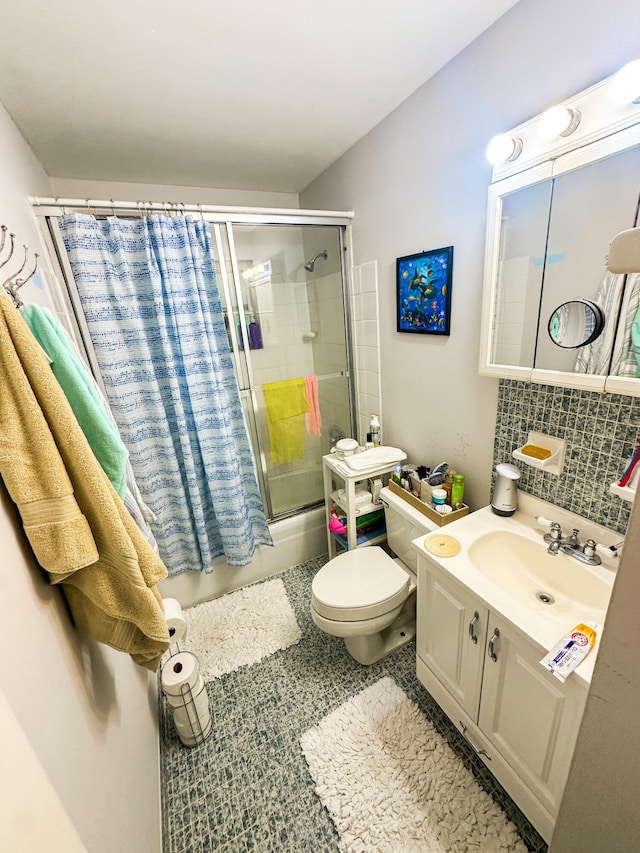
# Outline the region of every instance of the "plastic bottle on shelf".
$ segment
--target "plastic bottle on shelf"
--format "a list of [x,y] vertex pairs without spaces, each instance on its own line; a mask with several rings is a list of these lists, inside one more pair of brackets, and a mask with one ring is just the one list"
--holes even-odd
[[453,506],[452,497],[453,482],[454,472],[450,469],[446,475],[444,484],[442,486],[446,493],[446,498],[445,503],[448,505]]
[[453,477],[451,497],[451,505],[454,509],[463,502],[464,492],[464,475],[457,473]]
[[371,435],[374,447],[379,447],[381,444],[381,427],[379,419],[376,414],[372,414],[368,431]]

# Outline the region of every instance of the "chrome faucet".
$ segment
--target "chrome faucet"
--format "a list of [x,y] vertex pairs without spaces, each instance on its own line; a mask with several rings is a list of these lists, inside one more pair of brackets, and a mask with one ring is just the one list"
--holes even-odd
[[562,550],[566,553],[571,553],[581,548],[580,542],[578,536],[579,530],[576,528],[574,528],[571,535],[562,539]]
[[549,542],[547,552],[552,555],[557,555],[560,551],[573,557],[586,565],[596,566],[601,564],[601,558],[596,552],[596,542],[592,539],[588,539],[582,546],[578,537],[579,530],[575,527],[570,536],[563,537],[562,529],[560,524],[556,522],[551,522],[549,533],[543,534],[544,541]]
[[596,566],[601,564],[601,558],[596,552],[596,542],[592,539],[588,539],[582,548],[571,552],[571,556],[588,565]]
[[552,555],[557,555],[560,549],[562,542],[562,530],[560,524],[556,522],[551,522],[549,533],[544,534],[544,540],[549,543],[549,546],[547,552]]

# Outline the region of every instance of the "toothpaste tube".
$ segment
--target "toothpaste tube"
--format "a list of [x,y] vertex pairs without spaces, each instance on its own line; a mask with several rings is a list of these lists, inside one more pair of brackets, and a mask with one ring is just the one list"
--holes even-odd
[[542,666],[551,672],[559,681],[564,682],[567,676],[581,663],[595,643],[596,635],[596,624],[591,622],[586,624],[581,623],[574,628],[571,633],[563,637],[544,657],[540,662]]

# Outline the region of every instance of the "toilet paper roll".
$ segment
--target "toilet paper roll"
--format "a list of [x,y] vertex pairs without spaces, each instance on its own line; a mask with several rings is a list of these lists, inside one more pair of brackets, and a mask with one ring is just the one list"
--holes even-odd
[[188,685],[184,685],[177,694],[172,694],[165,691],[165,695],[169,704],[175,709],[183,707],[188,703],[194,701],[195,697],[200,696],[205,688],[203,680],[200,675],[194,686]]
[[173,696],[180,696],[184,686],[188,685],[193,691],[200,678],[200,673],[198,659],[193,653],[185,651],[172,656],[163,665],[161,677],[162,687],[164,692]]
[[169,632],[171,644],[177,642],[186,638],[187,626],[186,620],[180,604],[176,599],[166,598],[162,602]]
[[[174,707],[173,710],[174,720],[177,727],[182,726],[188,726],[190,721],[198,719],[205,720],[209,714],[208,696],[205,689],[191,700],[183,705]],[[201,728],[206,727],[202,723]]]
[[209,727],[211,720],[208,705],[205,705],[203,713],[196,713],[196,707],[192,704],[185,708],[177,709],[174,713],[174,722],[179,735],[188,737],[195,736],[203,732]]
[[193,735],[190,731],[188,734],[181,734],[177,728],[176,730],[183,745],[191,747],[198,745],[204,741],[212,731],[212,721],[209,717],[208,725],[203,729],[202,734]]

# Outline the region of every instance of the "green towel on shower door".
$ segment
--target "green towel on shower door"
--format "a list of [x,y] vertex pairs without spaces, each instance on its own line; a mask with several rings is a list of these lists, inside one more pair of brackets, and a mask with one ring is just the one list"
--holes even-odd
[[270,442],[271,463],[284,463],[304,458],[304,414],[312,409],[305,395],[305,382],[304,377],[262,385],[265,400],[266,416]]
[[126,488],[126,466],[128,452],[115,426],[110,419],[92,381],[66,333],[47,309],[34,303],[21,307],[21,314],[36,339],[49,358],[52,370],[65,395],[94,454],[118,494],[124,499]]

